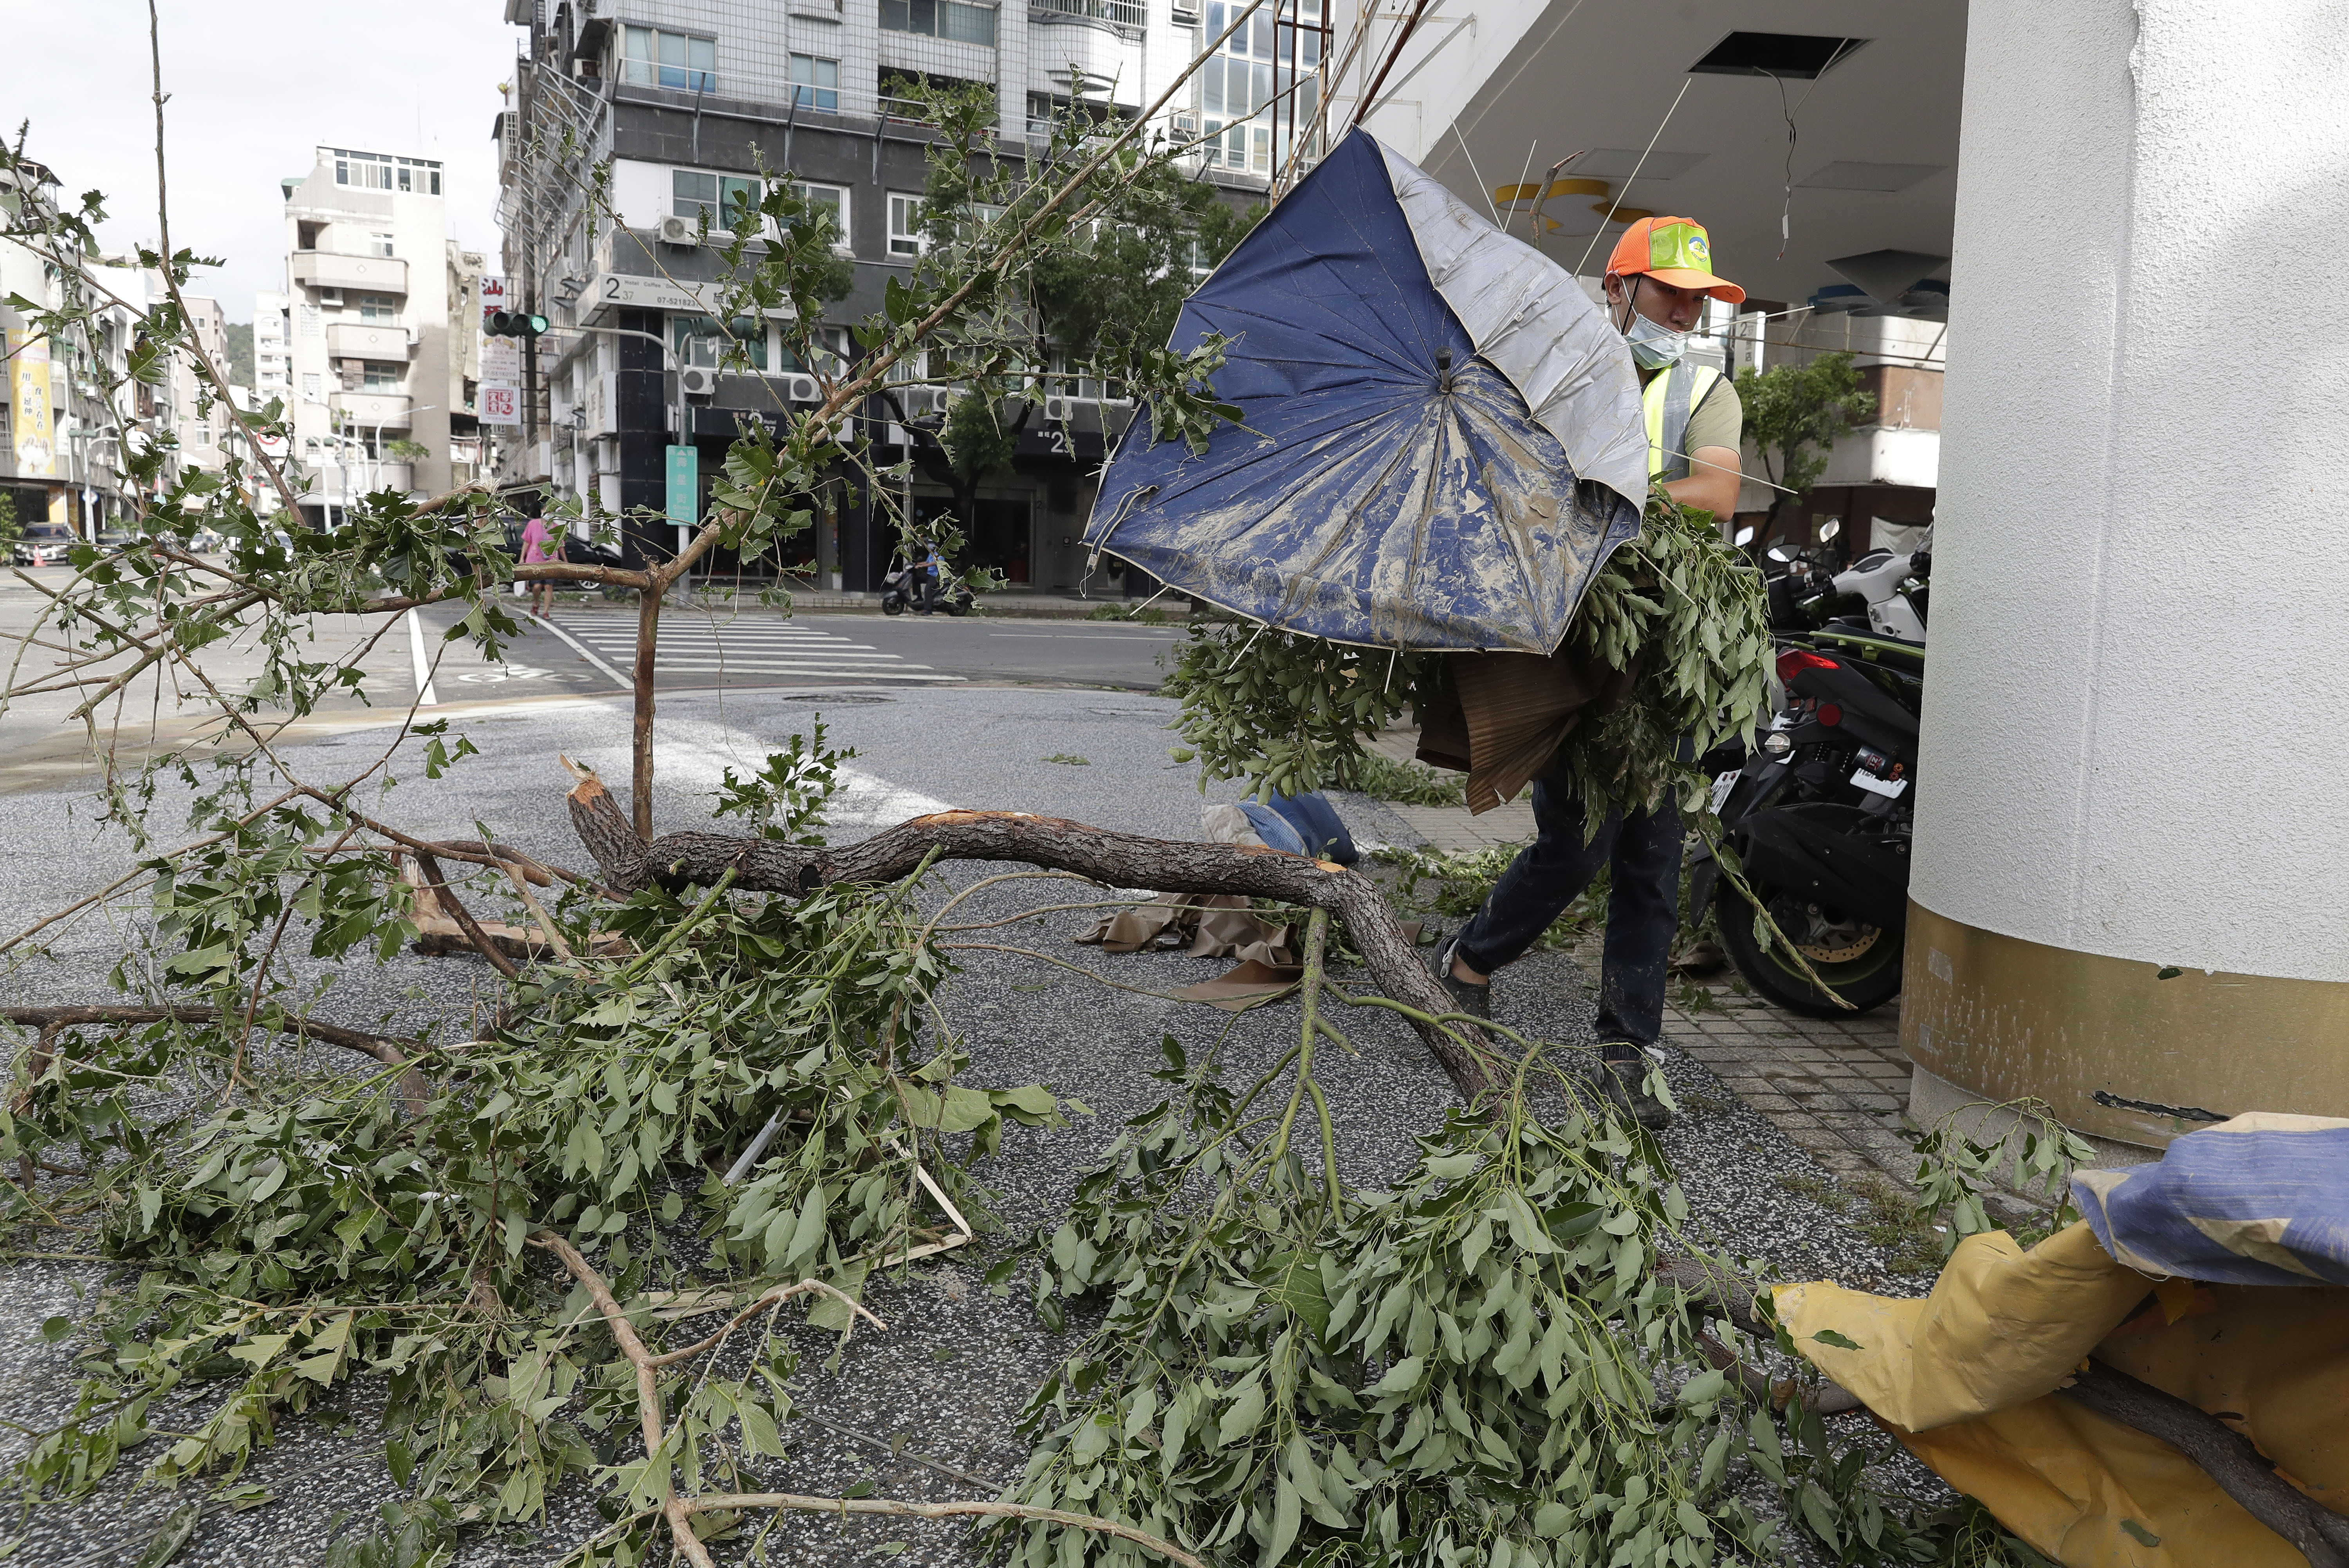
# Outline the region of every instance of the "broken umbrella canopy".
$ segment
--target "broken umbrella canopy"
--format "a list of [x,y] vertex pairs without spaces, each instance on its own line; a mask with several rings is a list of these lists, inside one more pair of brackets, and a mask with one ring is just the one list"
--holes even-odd
[[1230,341],[1216,392],[1244,412],[1195,455],[1183,441],[1152,441],[1148,419],[1134,420],[1104,475],[1086,542],[1208,602],[1286,629],[1347,643],[1413,649],[1553,651],[1607,553],[1637,533],[1647,490],[1648,450],[1636,379],[1621,339],[1581,286],[1562,266],[1500,231],[1366,132],[1354,131],[1257,226],[1183,308],[1171,346],[1185,352],[1218,332]]

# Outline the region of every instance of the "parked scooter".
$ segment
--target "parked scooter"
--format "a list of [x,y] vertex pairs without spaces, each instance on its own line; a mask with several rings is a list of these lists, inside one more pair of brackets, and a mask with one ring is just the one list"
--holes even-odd
[[[918,574],[901,563],[885,576],[881,607],[885,614],[894,616],[905,613],[921,589]],[[970,613],[975,598],[968,587],[958,580],[942,583],[936,607],[950,615],[965,616]]]
[[[1921,645],[1927,640],[1930,550],[1903,553],[1873,548],[1841,571],[1830,572],[1817,563],[1809,547],[1778,545],[1766,552],[1769,559],[1785,569],[1770,579],[1773,626],[1788,629],[1836,626]],[[1840,520],[1829,520],[1821,528],[1822,543],[1831,542],[1840,530]]]
[[[1856,1012],[1878,1007],[1900,992],[1924,658],[1921,641],[1924,587],[1911,578],[1930,561],[1923,551],[1901,559],[1899,580],[1885,587],[1888,563],[1863,561],[1830,576],[1795,550],[1773,550],[1771,559],[1787,569],[1770,584],[1774,630],[1780,633],[1776,673],[1784,699],[1748,757],[1715,753],[1714,808],[1754,897],[1817,975]],[[1724,951],[1746,981],[1769,1000],[1801,1012],[1835,1017],[1848,1011],[1821,992],[1782,950],[1756,936],[1754,905],[1723,877],[1709,850],[1698,851],[1692,884],[1693,907],[1713,904]],[[1889,618],[1917,614],[1919,639],[1891,637],[1846,613],[1843,596],[1859,596],[1871,612],[1898,601]]]

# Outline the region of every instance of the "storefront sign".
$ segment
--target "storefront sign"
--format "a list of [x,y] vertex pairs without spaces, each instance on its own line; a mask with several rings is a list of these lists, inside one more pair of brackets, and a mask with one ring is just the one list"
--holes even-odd
[[[616,308],[641,309],[713,314],[719,297],[720,286],[715,283],[685,284],[667,278],[606,273],[592,278],[574,306],[577,318],[584,323],[596,323],[605,312]],[[794,314],[787,304],[767,309],[764,314],[771,318],[791,319]]]
[[38,334],[12,333],[5,335],[11,349],[13,420],[16,463],[19,475],[27,478],[57,477],[52,369],[47,338]]
[[513,427],[522,424],[519,389],[510,385],[498,385],[485,382],[479,385],[477,390],[478,422],[486,425]]

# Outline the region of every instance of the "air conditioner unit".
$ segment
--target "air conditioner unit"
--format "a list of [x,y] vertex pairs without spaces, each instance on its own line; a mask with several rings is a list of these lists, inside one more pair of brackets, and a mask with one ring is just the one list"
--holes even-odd
[[941,388],[917,387],[900,389],[895,395],[906,417],[916,419],[945,413],[949,399],[948,389]]
[[1097,399],[1060,396],[1047,399],[1046,417],[1056,424],[1065,425],[1072,432],[1097,434],[1102,431],[1102,406]]
[[1177,111],[1172,118],[1174,130],[1177,139],[1186,142],[1196,139],[1199,134],[1198,118],[1195,113]]
[[682,392],[688,396],[710,396],[716,393],[718,378],[715,370],[699,367],[687,367],[680,371],[680,385]]
[[792,374],[785,378],[787,399],[792,401],[804,403],[819,403],[823,400],[819,383],[813,376],[806,374]]
[[658,238],[665,243],[677,245],[690,246],[698,244],[698,226],[693,222],[679,216],[671,215],[661,218],[658,227]]
[[337,287],[321,287],[316,290],[318,302],[322,306],[342,306],[344,303],[343,289]]

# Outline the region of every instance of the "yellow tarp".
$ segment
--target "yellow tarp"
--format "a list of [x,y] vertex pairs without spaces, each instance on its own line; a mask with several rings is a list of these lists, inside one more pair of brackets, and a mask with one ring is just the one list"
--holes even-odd
[[[1966,1238],[1927,1299],[1901,1300],[1868,1295],[1825,1282],[1779,1286],[1774,1294],[1779,1318],[1823,1374],[1857,1395],[1918,1458],[2044,1553],[2073,1568],[2305,1568],[2305,1558],[2224,1495],[2199,1468],[2168,1446],[2054,1395],[2087,1355],[2198,1405],[2252,1438],[2287,1478],[2333,1511],[2349,1513],[2349,1289],[2215,1285],[2153,1281],[2112,1261],[2083,1223],[2025,1252],[2002,1232]],[[1856,1350],[1818,1340],[1822,1332],[1853,1342]]]

